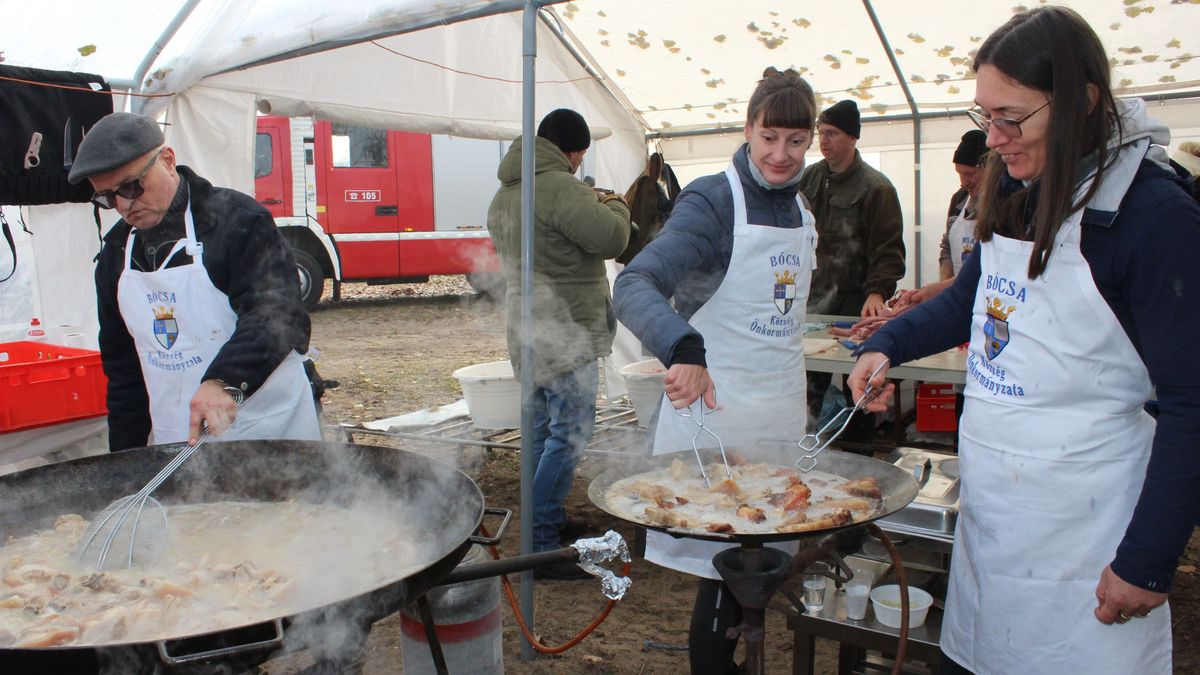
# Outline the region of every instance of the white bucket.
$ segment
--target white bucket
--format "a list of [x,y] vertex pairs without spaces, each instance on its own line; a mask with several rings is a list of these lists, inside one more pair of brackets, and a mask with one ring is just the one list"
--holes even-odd
[[658,359],[651,359],[628,364],[618,370],[625,381],[629,396],[634,407],[639,427],[646,428],[656,409],[660,406],[663,394],[666,370]]
[[515,379],[511,363],[506,360],[466,366],[455,371],[452,376],[458,380],[467,403],[469,416],[476,427],[482,429],[511,429],[521,427],[521,394],[520,383]]

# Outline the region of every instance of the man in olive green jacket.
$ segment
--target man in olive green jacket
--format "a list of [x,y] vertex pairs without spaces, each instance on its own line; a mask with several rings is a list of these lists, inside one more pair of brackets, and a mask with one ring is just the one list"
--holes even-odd
[[[599,193],[574,176],[590,143],[590,133],[583,118],[573,110],[561,109],[548,113],[539,126],[535,145],[536,163],[534,218],[533,304],[534,324],[526,336],[521,333],[521,158],[523,139],[517,138],[499,166],[498,175],[502,185],[489,207],[488,225],[506,283],[508,352],[517,374],[526,365],[519,362],[522,340],[532,340],[535,390],[533,394],[533,450],[537,467],[534,479],[534,551],[559,548],[560,532],[568,522],[563,507],[577,461],[593,433],[598,382],[597,358],[609,355],[616,327],[604,262],[621,254],[627,245],[631,230],[629,210],[620,195]],[[542,578],[575,578],[588,576],[572,564],[537,572]]]

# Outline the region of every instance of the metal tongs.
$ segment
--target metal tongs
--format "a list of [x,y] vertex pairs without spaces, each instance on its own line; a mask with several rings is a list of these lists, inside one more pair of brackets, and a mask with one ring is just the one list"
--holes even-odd
[[853,406],[846,406],[817,432],[808,434],[801,438],[798,445],[803,454],[795,463],[796,467],[806,473],[813,470],[817,464],[816,457],[838,438],[848,425],[853,415],[874,399],[882,392],[882,388],[876,389],[872,383],[876,375],[891,362],[885,358],[867,378],[867,386]]
[[[712,487],[711,482],[706,472],[699,452],[698,439],[703,434],[707,434],[717,441],[728,479],[733,479],[723,444],[719,436],[704,424],[704,419],[706,408],[702,397],[692,405],[698,405],[698,413],[694,412],[691,405],[683,410],[672,408],[673,412],[679,416],[691,419],[697,426],[697,430],[692,439],[692,446],[701,474],[705,481],[707,487]],[[718,410],[714,408],[710,413]]]

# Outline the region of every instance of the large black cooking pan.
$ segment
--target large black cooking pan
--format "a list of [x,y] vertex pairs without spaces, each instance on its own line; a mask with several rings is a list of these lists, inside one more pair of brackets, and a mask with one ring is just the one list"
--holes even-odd
[[[0,649],[0,673],[56,673],[101,672],[125,673],[234,672],[261,662],[278,652],[304,648],[310,636],[363,628],[416,599],[454,569],[467,552],[485,511],[482,493],[469,477],[452,467],[411,452],[374,446],[290,441],[208,442],[154,494],[165,504],[224,501],[294,501],[348,505],[368,494],[403,513],[396,526],[419,539],[418,560],[397,560],[397,576],[367,592],[256,625],[150,642],[32,649]],[[32,469],[0,477],[0,540],[51,527],[56,516],[77,512],[88,518],[118,496],[135,493],[182,447],[177,445],[132,450]]]
[[669,465],[676,458],[695,463],[691,452],[635,459],[601,473],[589,484],[588,497],[597,507],[619,519],[675,536],[731,543],[748,543],[806,539],[861,526],[868,522],[891,515],[908,505],[918,495],[919,487],[912,475],[892,464],[864,456],[828,449],[820,454],[814,473],[823,473],[847,479],[874,477],[878,482],[882,495],[881,508],[867,519],[832,528],[795,533],[718,533],[666,527],[630,517],[610,504],[606,496],[610,487],[622,479]]

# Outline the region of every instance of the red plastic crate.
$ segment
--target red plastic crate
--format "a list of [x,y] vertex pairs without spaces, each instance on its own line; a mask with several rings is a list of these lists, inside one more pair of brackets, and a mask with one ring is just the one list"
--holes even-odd
[[952,385],[944,384],[925,384],[918,387],[916,398],[916,431],[921,432],[953,432],[957,430],[957,422],[955,406],[956,396]]
[[0,433],[98,416],[106,414],[106,392],[107,380],[102,371],[100,352],[37,342],[20,341],[0,344]]

